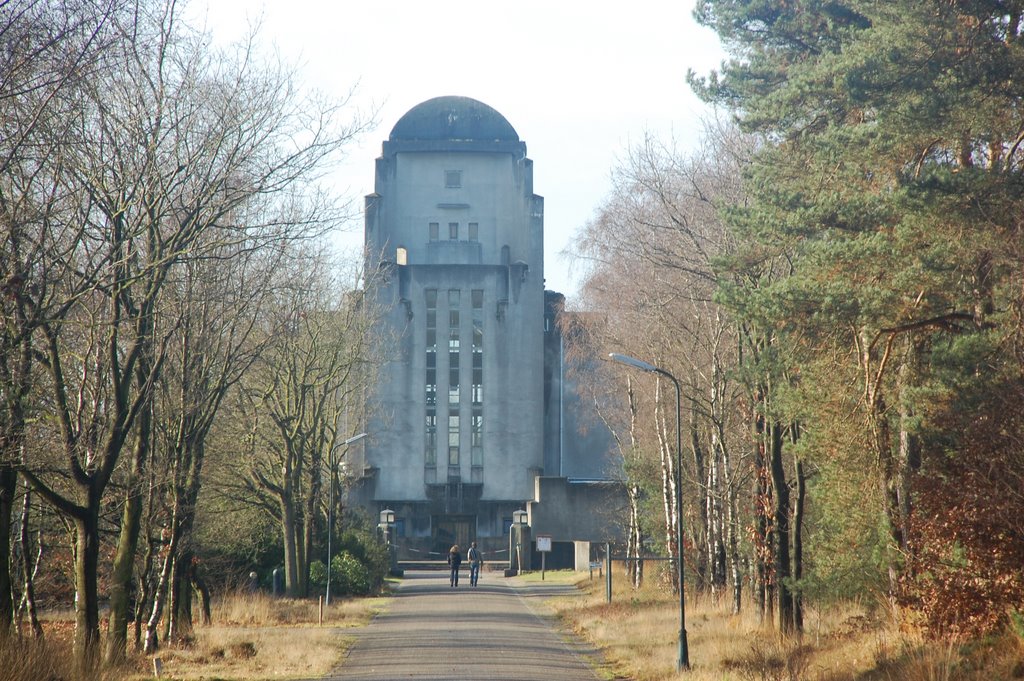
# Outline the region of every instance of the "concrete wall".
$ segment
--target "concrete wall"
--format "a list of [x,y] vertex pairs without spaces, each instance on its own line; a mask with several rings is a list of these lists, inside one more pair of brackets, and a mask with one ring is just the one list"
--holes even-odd
[[[373,223],[367,222],[367,244],[372,256],[394,261],[397,248],[406,248],[409,264],[459,265],[464,264],[502,264],[503,247],[507,246],[509,262],[525,261],[536,275],[543,272],[542,200],[538,207],[532,193],[532,163],[524,157],[519,158],[507,153],[467,152],[416,152],[378,158],[376,192],[382,199]],[[445,171],[460,171],[460,187],[446,187]],[[468,226],[476,222],[479,231],[476,242],[469,242]],[[438,241],[430,242],[429,224],[438,223]],[[458,223],[459,234],[456,240],[449,239],[449,223]],[[536,208],[541,210],[539,223],[532,220]]]
[[625,536],[625,525],[628,519],[625,489],[620,482],[576,482],[569,479],[538,476],[535,481],[534,500],[527,504],[528,520],[534,536],[549,534],[554,542],[588,541],[592,542],[621,541]]
[[570,314],[564,311],[564,295],[545,290],[544,375],[544,422],[545,434],[544,475],[577,479],[623,479],[622,461],[615,448],[612,435],[596,410],[589,387],[578,385],[578,377],[590,375],[589,366],[565,358],[565,339],[561,331],[559,320]]
[[[442,522],[470,528],[471,536],[500,541],[506,517],[533,496],[533,479],[543,466],[543,198],[533,194],[533,166],[521,141],[392,139],[386,142],[377,163],[375,192],[366,198],[365,240],[369,267],[385,276],[372,295],[386,312],[374,334],[389,339],[386,361],[368,400],[367,437],[360,466],[363,476],[351,498],[372,512],[387,505],[395,511],[406,529],[406,547],[425,546]],[[482,460],[474,464],[471,450],[473,290],[482,290],[483,434]],[[436,401],[437,441],[433,466],[426,454],[426,290],[437,289]],[[448,403],[449,349],[448,290],[459,290],[460,388],[458,405]],[[456,467],[448,464],[448,414],[460,417],[460,457]],[[459,186],[449,186],[449,171],[459,171]],[[458,223],[457,236],[450,239],[449,223]],[[431,235],[430,223],[437,223],[436,238]],[[477,225],[471,239],[469,223]]]
[[[483,483],[482,499],[524,501],[532,497],[534,472],[541,467],[543,446],[541,384],[542,318],[530,312],[539,309],[542,290],[528,272],[516,296],[504,298],[510,276],[519,278],[508,266],[441,266],[396,266],[390,284],[379,291],[382,296],[390,293],[388,324],[398,337],[393,358],[382,369],[373,411],[368,414],[367,429],[371,436],[366,448],[366,464],[379,470],[374,499],[426,500],[426,484],[444,483],[453,474],[447,465],[448,366],[447,337],[447,300],[438,303],[437,393],[438,438],[436,467],[425,466],[425,289],[436,288],[442,299],[450,288],[461,290],[460,424],[462,428],[459,476],[463,481]],[[483,466],[472,470],[470,446],[470,395],[471,289],[484,290],[483,321]]]

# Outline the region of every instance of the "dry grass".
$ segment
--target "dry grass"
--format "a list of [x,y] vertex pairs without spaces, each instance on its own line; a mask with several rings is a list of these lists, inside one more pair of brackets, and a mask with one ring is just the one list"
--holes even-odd
[[63,640],[49,641],[37,641],[33,639],[9,641],[0,647],[0,681],[20,681],[58,679],[74,679],[74,671],[69,653],[70,645]]
[[[354,638],[343,634],[346,629],[364,625],[386,606],[387,598],[339,599],[324,609],[323,626],[319,626],[319,608],[316,600],[277,599],[263,594],[235,594],[214,600],[213,625],[196,627],[191,638],[179,645],[162,647],[156,656],[161,666],[161,678],[182,681],[209,679],[258,681],[262,679],[304,679],[322,677],[336,667]],[[71,658],[74,624],[70,613],[53,613],[43,619],[47,637],[42,643],[28,638],[0,647],[0,681],[78,681],[83,678],[72,669]],[[99,671],[94,681],[127,681],[154,678],[153,656],[133,655],[123,667]]]
[[572,630],[605,651],[614,677],[653,681],[681,678],[693,681],[968,681],[1024,678],[1024,644],[1013,634],[984,643],[966,645],[929,642],[892,624],[897,621],[886,613],[854,603],[805,613],[805,635],[788,639],[762,624],[753,612],[731,615],[728,604],[689,595],[686,602],[686,627],[691,670],[683,675],[675,673],[679,621],[678,600],[651,577],[639,593],[630,589],[621,570],[614,573],[612,603],[605,603],[605,581],[596,577],[591,582],[585,572],[577,578],[583,598],[559,598],[548,603]]
[[[319,605],[316,599],[298,599],[276,598],[262,592],[232,594],[214,601],[212,612],[213,621],[217,623],[244,626],[314,625],[319,622]],[[323,607],[324,625],[343,626],[362,626],[387,603],[387,598],[340,599],[336,597],[329,607]]]
[[242,593],[218,600],[213,612],[214,625],[196,627],[194,638],[185,645],[164,650],[160,655],[164,676],[185,681],[192,679],[284,679],[313,678],[325,675],[338,664],[353,639],[343,635],[340,630],[364,625],[387,604],[385,598],[335,600],[323,610],[323,626],[319,625],[318,601],[274,598],[261,593],[251,594]]
[[339,629],[332,627],[280,626],[242,627],[236,626],[212,626],[198,629],[195,641],[190,646],[164,650],[160,655],[164,677],[181,680],[194,679],[215,679],[233,680],[317,678],[326,674],[339,663],[344,652],[353,639],[339,634]]

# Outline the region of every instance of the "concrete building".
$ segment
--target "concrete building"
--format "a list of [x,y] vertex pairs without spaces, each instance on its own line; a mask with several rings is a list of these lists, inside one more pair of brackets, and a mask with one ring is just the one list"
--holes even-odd
[[386,311],[379,332],[395,342],[367,408],[367,438],[362,449],[362,479],[350,497],[372,516],[386,507],[395,511],[399,559],[437,557],[454,542],[464,546],[473,539],[492,556],[506,549],[512,514],[533,500],[538,476],[608,478],[608,435],[593,427],[586,436],[564,430],[582,420],[575,395],[566,395],[560,336],[555,320],[562,296],[544,290],[544,199],[533,192],[533,163],[512,125],[490,106],[466,97],[438,97],[415,106],[395,124],[376,162],[375,192],[365,199],[365,239],[370,267],[382,275],[374,295]]

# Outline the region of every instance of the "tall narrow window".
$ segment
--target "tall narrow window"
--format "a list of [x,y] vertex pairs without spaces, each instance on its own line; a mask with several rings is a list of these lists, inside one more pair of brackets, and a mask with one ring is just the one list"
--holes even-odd
[[437,434],[436,413],[436,409],[428,407],[425,420],[425,466],[436,466]]
[[449,311],[449,348],[458,350],[460,343],[460,336],[459,334],[460,320],[459,310],[461,297],[459,289],[452,289],[448,291]]
[[471,291],[472,305],[472,357],[471,396],[473,405],[482,405],[483,361],[483,290],[475,289]]
[[482,407],[473,407],[471,426],[471,466],[483,466],[483,420]]
[[398,247],[396,250],[396,264],[401,265],[407,265],[407,249],[404,247]]
[[461,297],[459,290],[453,289],[448,291],[449,306],[449,405],[453,405],[456,411],[460,400],[460,313],[459,309]]
[[437,289],[425,289],[426,322],[425,393],[425,424],[424,461],[426,466],[436,466],[437,452],[437,330]]
[[471,386],[471,465],[476,467],[483,466],[483,401],[482,397],[483,361],[483,306],[484,290],[474,288],[471,292],[472,318],[472,353]]
[[449,424],[448,463],[451,467],[459,465],[459,447],[460,443],[459,420],[459,415],[449,414]]
[[439,240],[439,223],[435,222],[430,222],[428,227],[429,231],[429,239],[432,243]]
[[428,351],[426,354],[426,404],[429,406],[436,405],[437,377],[436,361],[437,355],[436,351]]
[[468,225],[468,240],[473,242],[478,241],[479,235],[479,226],[477,222],[469,222]]
[[458,240],[459,236],[459,222],[449,222],[449,240]]

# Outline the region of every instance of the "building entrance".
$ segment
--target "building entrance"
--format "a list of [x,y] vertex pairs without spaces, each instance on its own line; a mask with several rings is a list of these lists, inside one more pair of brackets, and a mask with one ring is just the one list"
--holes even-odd
[[453,544],[458,544],[464,557],[470,542],[475,539],[475,516],[437,516],[433,524],[434,530],[434,546],[433,551],[440,554],[442,559],[446,558],[448,552]]

